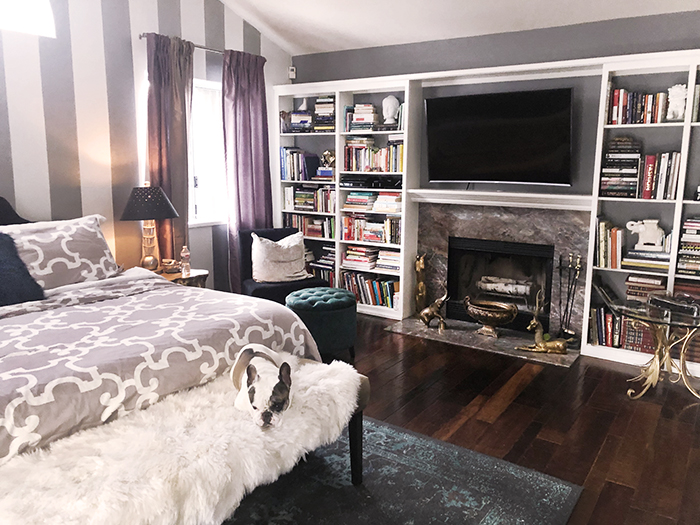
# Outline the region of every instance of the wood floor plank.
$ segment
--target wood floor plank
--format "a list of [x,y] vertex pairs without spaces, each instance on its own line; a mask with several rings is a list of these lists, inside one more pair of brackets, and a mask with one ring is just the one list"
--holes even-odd
[[[476,444],[474,450],[493,457],[503,458],[514,446],[533,420],[536,413],[536,409],[513,403],[508,405],[499,416],[487,429]],[[483,409],[477,415],[477,420]]]
[[653,440],[657,425],[660,417],[661,407],[654,403],[649,403],[642,400],[637,400],[634,412],[627,431],[623,436],[624,446],[619,449],[615,459],[612,464],[608,476],[609,481],[636,489],[639,485],[643,473],[648,463],[653,457],[653,452],[650,446]]
[[508,407],[544,368],[541,364],[526,363],[487,401],[479,412],[475,417],[480,420],[492,424],[498,419]]
[[630,511],[630,502],[633,496],[634,492],[632,488],[609,482],[607,482],[602,490],[590,519],[588,523],[599,525],[619,525],[625,522]]
[[689,453],[688,460],[685,471],[684,489],[678,521],[679,525],[684,525],[697,524],[700,505],[700,449],[692,448]]

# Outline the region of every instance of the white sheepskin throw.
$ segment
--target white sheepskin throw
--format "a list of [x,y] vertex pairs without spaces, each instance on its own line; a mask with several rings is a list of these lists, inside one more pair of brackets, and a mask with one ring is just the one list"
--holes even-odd
[[234,408],[236,392],[228,377],[223,376],[202,387],[172,395],[146,410],[132,413],[107,425],[83,431],[56,442],[49,449],[17,457],[0,468],[0,523],[7,525],[55,524],[104,525],[219,524],[232,514],[244,496],[258,486],[272,482],[291,469],[307,452],[337,439],[355,410],[361,376],[349,365],[336,361],[329,365],[304,364],[293,374],[292,402],[279,427],[263,429],[255,424],[249,415]]

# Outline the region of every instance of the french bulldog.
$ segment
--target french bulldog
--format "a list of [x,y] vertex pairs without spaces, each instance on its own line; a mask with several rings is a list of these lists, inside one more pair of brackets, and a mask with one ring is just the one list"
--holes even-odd
[[276,352],[260,344],[248,344],[239,353],[230,372],[231,379],[234,385],[238,390],[234,405],[237,409],[250,413],[255,423],[264,428],[274,427],[280,423],[283,413],[290,406],[292,379],[292,356],[284,358]]

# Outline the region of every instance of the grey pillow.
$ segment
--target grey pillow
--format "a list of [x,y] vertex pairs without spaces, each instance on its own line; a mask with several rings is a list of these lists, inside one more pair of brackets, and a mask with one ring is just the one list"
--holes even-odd
[[25,224],[0,226],[0,233],[6,233],[14,239],[19,255],[34,279],[46,290],[65,285],[104,279],[118,274],[120,269],[115,260],[100,228],[100,223],[106,219],[99,215],[91,215],[71,220],[38,222]]
[[305,270],[305,254],[303,234],[299,232],[283,238],[279,241],[274,241],[257,236],[255,233],[251,233],[253,241],[251,249],[252,269],[253,279],[257,282],[285,282],[304,279],[312,276]]

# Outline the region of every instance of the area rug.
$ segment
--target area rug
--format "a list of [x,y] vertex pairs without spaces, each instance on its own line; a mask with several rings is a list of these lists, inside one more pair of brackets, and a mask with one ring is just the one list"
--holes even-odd
[[346,434],[333,444],[316,450],[290,472],[271,485],[259,487],[244,499],[234,515],[224,525],[276,525],[307,524],[322,525],[405,524],[417,525],[434,524],[497,525],[565,525],[582,489],[578,486],[513,464],[370,419],[364,418],[364,480],[361,486],[354,487],[350,481],[348,442]]
[[438,322],[434,321],[432,327],[427,327],[421,320],[414,318],[408,318],[387,327],[385,330],[405,335],[409,335],[475,349],[488,351],[531,361],[565,367],[570,367],[579,356],[579,350],[569,349],[568,353],[564,355],[540,353],[516,350],[517,346],[526,346],[534,343],[534,335],[505,328],[498,328],[499,337],[495,338],[478,334],[476,331],[481,325],[464,321],[446,319],[447,329],[439,331],[436,326]]

